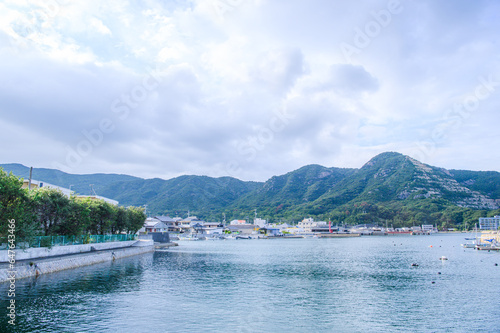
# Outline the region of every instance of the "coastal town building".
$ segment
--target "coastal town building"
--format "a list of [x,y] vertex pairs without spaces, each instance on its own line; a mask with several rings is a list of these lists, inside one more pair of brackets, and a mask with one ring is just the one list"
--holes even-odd
[[154,217],[150,217],[146,219],[143,228],[139,229],[139,233],[144,233],[144,232],[148,233],[163,232],[167,232],[168,230],[168,226],[164,223],[158,219]]
[[247,224],[247,221],[245,220],[232,220],[230,223],[230,225],[236,225],[243,224]]
[[256,225],[260,227],[260,228],[264,228],[267,224],[267,221],[264,219],[259,218],[255,218],[254,221],[254,225]]
[[498,230],[500,225],[500,216],[498,215],[493,217],[489,217],[479,218],[479,229],[484,230]]
[[88,198],[92,200],[102,200],[110,204],[117,206],[119,202],[115,200],[101,196],[95,195],[75,195],[74,192],[70,189],[55,185],[42,181],[32,179],[30,184],[29,180],[23,180],[22,188],[36,189],[37,188],[44,188],[53,189],[59,191],[67,197],[75,196],[77,198]]
[[30,188],[28,189],[43,188],[48,188],[58,190],[62,192],[65,196],[69,197],[71,196],[73,192],[69,189],[62,187],[50,184],[46,182],[42,181],[34,180],[32,179],[30,184],[29,180],[23,180],[23,184],[22,187],[23,189]]
[[256,233],[260,229],[259,227],[252,224],[238,224],[234,225],[231,225],[226,228],[232,233],[238,233],[244,235],[248,235]]
[[314,221],[313,218],[307,218],[298,223],[297,227],[303,230],[303,232],[308,233],[314,232],[313,231],[313,229],[324,229],[324,228],[328,229],[328,226],[327,222],[323,221]]

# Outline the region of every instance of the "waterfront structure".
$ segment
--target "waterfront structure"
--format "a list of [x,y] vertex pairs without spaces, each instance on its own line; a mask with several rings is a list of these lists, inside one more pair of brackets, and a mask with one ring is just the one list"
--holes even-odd
[[144,227],[140,230],[138,231],[149,232],[167,232],[168,230],[168,226],[157,218],[147,218],[145,222]]
[[227,227],[227,231],[228,230],[232,233],[237,233],[245,235],[255,234],[259,229],[259,227],[252,224],[239,224],[235,225],[231,225]]
[[259,228],[263,228],[267,225],[267,221],[264,219],[259,218],[255,218],[254,221],[254,225],[258,226]]
[[297,227],[301,229],[306,233],[312,233],[313,229],[318,230],[324,230],[328,231],[328,226],[327,222],[323,221],[314,221],[313,218],[307,218],[298,223]]
[[421,228],[423,232],[433,232],[434,230],[434,226],[432,225],[422,225]]
[[500,225],[500,216],[496,215],[498,216],[491,217],[479,218],[479,229],[482,230],[498,230]]
[[279,228],[265,227],[264,227],[259,230],[259,231],[267,236],[275,237],[282,236],[283,236],[283,234]]
[[168,216],[163,216],[155,216],[154,218],[162,222],[166,225],[169,232],[175,232],[180,230],[181,229],[177,228],[177,221],[172,218]]

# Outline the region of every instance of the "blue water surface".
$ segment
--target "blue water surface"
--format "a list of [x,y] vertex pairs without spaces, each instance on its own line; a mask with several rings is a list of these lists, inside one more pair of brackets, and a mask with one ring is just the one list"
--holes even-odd
[[[465,249],[460,246],[467,234],[438,234],[427,236],[373,236],[332,239],[288,239],[179,242],[179,247],[87,267],[16,281],[16,326],[14,331],[4,315],[0,321],[2,330],[16,332],[500,332],[500,265],[500,253]],[[0,299],[2,310],[8,305],[7,284],[0,284]],[[444,255],[449,260],[439,260]]]

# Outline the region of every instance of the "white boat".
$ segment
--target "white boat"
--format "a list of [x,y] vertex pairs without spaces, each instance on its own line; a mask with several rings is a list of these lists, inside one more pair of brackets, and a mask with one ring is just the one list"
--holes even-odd
[[179,234],[179,237],[178,235],[179,241],[197,241],[202,240],[198,237],[194,236],[190,234],[185,236],[180,236]]

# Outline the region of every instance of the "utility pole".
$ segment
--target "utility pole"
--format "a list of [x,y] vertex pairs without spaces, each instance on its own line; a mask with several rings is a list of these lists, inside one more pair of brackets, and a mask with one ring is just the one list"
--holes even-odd
[[32,176],[33,167],[30,167],[29,179],[28,186],[28,190],[31,190]]

